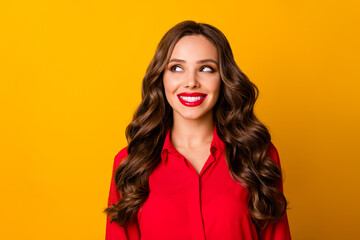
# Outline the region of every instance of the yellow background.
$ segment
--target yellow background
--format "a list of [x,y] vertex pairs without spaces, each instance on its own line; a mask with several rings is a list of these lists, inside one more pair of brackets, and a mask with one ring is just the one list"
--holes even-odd
[[302,1],[277,0],[249,1],[157,1],[73,0],[31,1],[1,0],[0,5],[0,100],[1,104],[0,181],[0,239],[105,239],[105,216],[102,212],[106,204],[114,155],[126,144],[124,131],[140,101],[141,80],[163,34],[178,22],[189,19],[209,23],[219,28],[228,38],[239,66],[260,89],[260,95],[255,109],[258,116],[270,129],[273,141],[279,152],[284,174],[284,189],[289,202],[288,214],[293,239],[356,239],[358,235],[359,215],[359,138],[360,134],[359,33],[359,1],[308,0]]

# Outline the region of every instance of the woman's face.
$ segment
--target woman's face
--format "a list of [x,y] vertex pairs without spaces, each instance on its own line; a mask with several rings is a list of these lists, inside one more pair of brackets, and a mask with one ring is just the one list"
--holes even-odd
[[202,35],[189,35],[183,37],[176,43],[166,69],[164,70],[163,81],[167,100],[173,109],[174,118],[197,119],[212,116],[212,110],[218,99],[221,82],[219,70],[217,49],[207,38]]

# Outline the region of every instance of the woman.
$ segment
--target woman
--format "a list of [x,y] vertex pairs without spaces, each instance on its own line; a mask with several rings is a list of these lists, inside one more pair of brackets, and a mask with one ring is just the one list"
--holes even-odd
[[142,91],[142,101],[126,131],[128,146],[122,149],[115,157],[108,206],[105,210],[108,216],[106,230],[106,239],[157,239],[206,240],[229,239],[290,239],[289,227],[286,213],[286,200],[282,192],[282,183],[279,157],[276,149],[272,143],[268,129],[254,116],[253,107],[258,95],[258,89],[246,76],[235,63],[230,46],[225,36],[216,28],[208,24],[185,21],[176,25],[166,33],[160,42],[143,80]]

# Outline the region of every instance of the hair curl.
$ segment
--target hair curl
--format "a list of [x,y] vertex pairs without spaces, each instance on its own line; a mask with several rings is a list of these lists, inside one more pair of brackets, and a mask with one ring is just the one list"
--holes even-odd
[[159,43],[154,56],[148,67],[142,83],[142,101],[134,114],[132,122],[126,127],[126,136],[128,143],[128,155],[117,168],[114,175],[116,185],[121,195],[119,202],[108,207],[104,210],[110,219],[122,226],[133,220],[137,212],[149,195],[149,186],[148,181],[151,173],[160,162],[160,156],[167,131],[171,128],[173,121],[172,109],[166,99],[163,83],[163,73],[175,45],[181,37],[188,35],[203,35],[218,49],[220,76],[222,81],[218,100],[214,108],[214,120],[220,139],[224,140],[226,159],[231,177],[249,190],[249,196],[248,207],[253,220],[257,227],[263,227],[269,222],[277,221],[285,214],[287,203],[286,199],[277,186],[281,180],[281,171],[274,161],[268,157],[267,153],[271,138],[268,130],[254,115],[253,107],[258,96],[258,89],[239,68],[235,62],[231,48],[224,34],[216,28],[208,24],[191,21],[183,21],[171,28],[163,37]]

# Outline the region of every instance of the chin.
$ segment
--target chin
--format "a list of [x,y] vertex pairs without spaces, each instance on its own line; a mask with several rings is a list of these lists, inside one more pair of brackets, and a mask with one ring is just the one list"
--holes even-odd
[[197,120],[202,118],[206,116],[207,114],[202,112],[200,113],[201,112],[196,113],[192,112],[193,113],[188,112],[190,113],[184,113],[180,114],[184,119],[193,120]]

